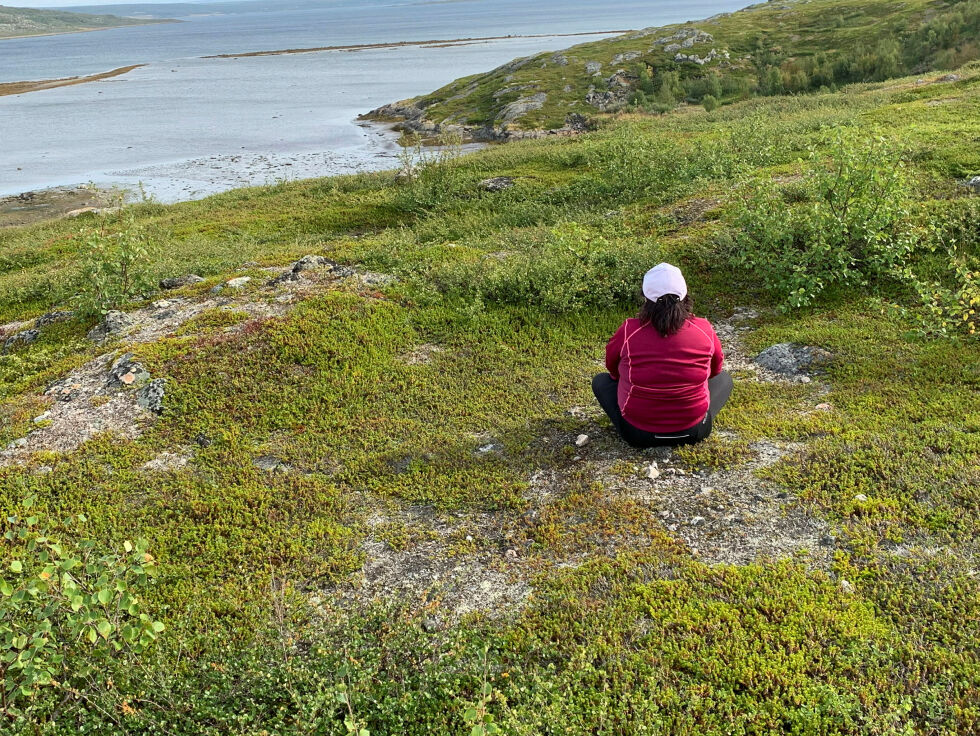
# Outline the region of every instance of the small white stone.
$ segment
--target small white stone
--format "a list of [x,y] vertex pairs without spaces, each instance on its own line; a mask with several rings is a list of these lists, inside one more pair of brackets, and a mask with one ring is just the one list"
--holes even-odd
[[37,424],[47,421],[51,418],[51,412],[47,411],[33,419],[33,422]]
[[695,516],[690,520],[689,524],[692,526],[697,526],[701,524],[705,521],[704,517],[699,516]]
[[661,472],[656,462],[652,462],[647,468],[646,472],[646,476],[648,479],[655,480],[660,476]]
[[839,586],[842,591],[847,594],[851,594],[854,593],[854,587],[852,583],[845,579],[841,579]]
[[802,376],[799,378],[799,382],[804,384],[808,384],[811,382],[811,378],[807,376]]
[[830,404],[826,403],[821,403],[816,405],[815,409],[821,411],[831,411],[832,408]]
[[251,277],[243,276],[245,277],[240,277],[229,280],[224,285],[233,289],[242,289],[251,281]]
[[868,501],[868,497],[864,494],[858,494],[854,496],[853,500],[860,503],[864,503]]
[[589,443],[590,437],[586,434],[579,434],[575,441],[575,445],[578,447],[583,447]]
[[468,542],[472,542],[474,539],[471,535],[467,535],[464,539]]

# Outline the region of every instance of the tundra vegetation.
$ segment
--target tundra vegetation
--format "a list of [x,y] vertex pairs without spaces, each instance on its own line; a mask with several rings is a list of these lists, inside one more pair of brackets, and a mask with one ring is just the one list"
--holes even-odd
[[[463,157],[432,157],[409,175],[379,173],[246,189],[172,206],[153,204],[0,231],[0,312],[8,340],[0,366],[0,504],[6,524],[0,564],[0,669],[4,733],[91,734],[974,734],[980,729],[980,582],[975,568],[980,517],[980,348],[975,331],[980,292],[980,200],[969,184],[980,171],[980,64],[799,95],[750,98],[709,112],[615,116],[582,137],[515,142]],[[637,277],[660,259],[680,264],[688,274],[698,311],[719,326],[738,385],[709,442],[674,452],[632,450],[614,439],[588,390],[609,334],[636,308]],[[816,373],[790,380],[758,372],[747,359],[773,343],[819,346],[834,356]],[[124,399],[146,375],[167,381],[162,410],[126,421]],[[55,431],[68,411],[108,421],[81,444]],[[127,310],[135,330],[86,339],[105,306]],[[144,284],[199,273],[162,295]],[[86,396],[86,375],[117,387]],[[100,306],[50,318],[76,303]],[[480,183],[509,176],[510,188]]]
[[96,15],[57,10],[0,6],[0,39],[16,37],[42,35],[94,30],[151,23],[174,22],[170,20],[128,18],[105,14]]

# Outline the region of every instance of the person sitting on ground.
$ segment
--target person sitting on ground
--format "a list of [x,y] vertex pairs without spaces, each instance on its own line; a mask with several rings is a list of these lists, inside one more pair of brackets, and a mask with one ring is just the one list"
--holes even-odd
[[593,393],[622,438],[631,446],[640,448],[698,443],[709,436],[714,419],[730,397],[734,381],[723,368],[724,357],[720,341],[709,321],[694,316],[685,280],[680,269],[662,262],[644,275],[643,283],[644,303],[637,318],[626,319],[606,347],[606,372],[596,376],[593,382]]

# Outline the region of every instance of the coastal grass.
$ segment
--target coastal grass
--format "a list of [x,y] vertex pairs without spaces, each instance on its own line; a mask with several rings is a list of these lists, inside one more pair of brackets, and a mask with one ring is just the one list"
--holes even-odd
[[[514,734],[972,734],[980,727],[980,587],[973,566],[980,523],[980,345],[968,333],[924,334],[908,316],[923,306],[903,282],[884,279],[860,289],[831,289],[808,309],[783,311],[755,274],[731,266],[725,238],[737,182],[752,174],[793,182],[809,149],[825,144],[830,126],[885,137],[905,147],[911,180],[908,205],[919,214],[975,213],[976,197],[958,182],[977,170],[979,71],[959,69],[960,82],[916,85],[916,77],[806,97],[751,100],[707,113],[621,118],[582,138],[514,143],[429,167],[407,184],[386,173],[251,188],[177,205],[140,204],[132,211],[156,247],[149,267],[156,278],[196,272],[210,279],[181,293],[202,297],[215,281],[316,253],[397,279],[371,288],[339,280],[273,320],[251,320],[242,312],[207,311],[164,339],[132,348],[152,375],[167,378],[166,413],[140,438],[103,435],[69,454],[46,454],[0,470],[0,510],[14,514],[21,497],[35,494],[39,513],[54,519],[80,512],[88,517],[86,532],[107,547],[144,537],[162,567],[146,603],[169,628],[140,671],[113,671],[103,710],[80,698],[69,712],[41,695],[36,723],[10,721],[12,732],[41,733],[344,734],[352,723],[377,735],[472,732],[469,710]],[[612,439],[607,422],[569,411],[592,403],[589,380],[601,367],[603,342],[634,309],[637,273],[660,259],[679,263],[688,274],[698,313],[718,322],[740,306],[760,313],[740,338],[751,352],[785,340],[824,347],[836,358],[811,384],[752,382],[744,372],[710,442],[675,453],[688,474],[741,467],[756,456],[755,442],[797,443],[798,449],[760,473],[832,529],[832,553],[824,563],[812,552],[745,565],[707,563],[664,525],[655,504],[613,494],[572,444],[581,432],[628,468],[651,458]],[[450,526],[445,559],[492,568],[512,549],[533,592],[523,608],[450,614],[450,600],[359,596],[359,573],[375,546],[408,554],[436,538],[434,523]],[[77,263],[82,232],[95,216],[0,231],[0,320],[25,320],[64,305],[85,287]],[[29,430],[45,384],[98,354],[83,336],[92,323],[79,319],[46,328],[37,342],[0,357],[0,438],[9,442]],[[923,241],[912,267],[924,276],[950,280],[947,263]],[[193,456],[186,467],[153,471],[144,466],[167,451]],[[559,478],[547,500],[536,500],[531,477],[540,470]],[[514,188],[489,194],[478,183],[488,176],[515,176]],[[965,232],[962,257],[980,258],[980,242]]]

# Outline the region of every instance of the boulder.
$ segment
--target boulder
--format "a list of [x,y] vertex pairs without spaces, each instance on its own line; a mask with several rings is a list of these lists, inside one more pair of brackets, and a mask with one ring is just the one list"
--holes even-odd
[[205,279],[195,274],[187,274],[180,277],[174,277],[166,278],[160,281],[159,286],[162,290],[171,290],[203,282]]
[[513,187],[515,183],[512,177],[502,176],[504,177],[495,177],[486,179],[479,182],[479,187],[483,190],[489,192],[499,192]]
[[965,186],[971,189],[975,192],[980,193],[980,175],[974,176],[968,179],[964,182],[964,186]]
[[225,282],[224,286],[231,289],[240,290],[244,288],[251,280],[251,277],[245,276],[231,279]]
[[139,406],[159,415],[163,413],[163,400],[165,396],[165,389],[166,379],[155,379],[138,390],[136,396]]
[[588,74],[595,75],[600,73],[602,68],[602,63],[596,61],[586,62],[586,71]]
[[114,362],[109,371],[109,387],[118,388],[140,385],[149,380],[150,374],[139,362],[135,361],[133,353],[126,353]]
[[131,328],[135,325],[135,320],[130,316],[124,312],[112,310],[106,313],[102,321],[95,327],[90,330],[87,336],[89,340],[96,342],[104,342],[111,337],[121,335]]
[[813,346],[802,346],[789,343],[780,343],[765,349],[754,359],[755,363],[775,373],[792,376],[800,375],[813,368],[826,363],[833,359],[833,355],[827,351]]

